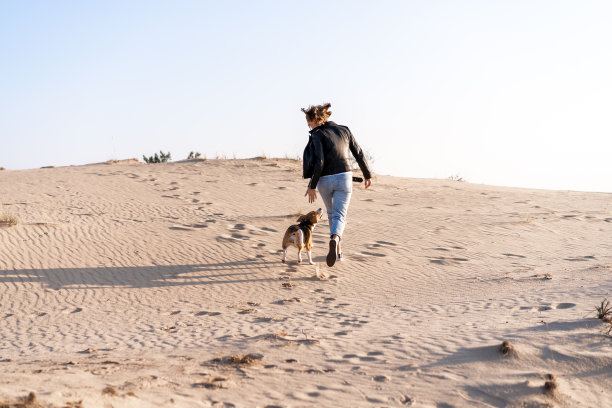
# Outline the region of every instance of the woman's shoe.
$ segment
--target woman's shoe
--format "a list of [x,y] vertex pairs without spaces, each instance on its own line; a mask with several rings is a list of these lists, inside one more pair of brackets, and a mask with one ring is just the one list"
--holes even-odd
[[335,239],[331,239],[329,243],[329,251],[327,255],[326,260],[328,266],[331,267],[335,264],[337,256],[336,248],[337,246],[337,242]]
[[341,261],[345,260],[343,258],[342,252],[341,252],[337,254],[337,261],[343,262]]

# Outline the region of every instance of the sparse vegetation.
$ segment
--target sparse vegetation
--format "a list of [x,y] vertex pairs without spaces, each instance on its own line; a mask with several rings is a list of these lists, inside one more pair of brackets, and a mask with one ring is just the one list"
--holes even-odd
[[202,153],[198,152],[191,151],[188,156],[187,159],[199,159],[201,155],[201,154]]
[[596,306],[596,308],[597,318],[603,320],[610,320],[612,316],[612,306],[607,298],[603,299],[605,300],[602,300],[600,305]]
[[114,396],[118,395],[116,390],[111,386],[107,386],[102,390],[102,394],[106,394],[109,395]]
[[4,167],[0,167],[0,171],[2,171],[6,169]]
[[607,329],[604,329],[606,335],[612,336],[612,306],[609,300],[606,298],[601,301],[600,305],[596,306],[596,314],[597,318],[602,320],[609,325],[608,326]]
[[[375,158],[373,154],[372,154],[368,151],[364,149],[362,149],[366,161],[370,167],[371,168],[369,169],[373,171],[371,167],[375,160]],[[355,158],[351,155],[349,155],[349,163],[352,169],[358,169],[359,167],[357,162]]]
[[504,355],[516,355],[516,351],[512,344],[508,341],[503,341],[499,349],[500,352]]
[[148,164],[161,163],[165,163],[171,160],[171,154],[170,152],[166,153],[160,150],[159,155],[156,152],[154,155],[147,158],[144,154],[143,156],[143,160]]
[[283,157],[283,159],[287,160],[300,161],[303,159],[298,155],[290,156],[289,154],[285,153]]
[[16,217],[13,216],[9,214],[4,214],[0,216],[0,226],[5,227],[10,227],[18,224]]
[[42,405],[38,403],[35,392],[30,392],[27,396],[19,399],[19,401],[0,401],[0,408],[42,408]]
[[451,175],[451,176],[447,178],[452,181],[462,182],[466,181],[465,179],[458,174],[454,175]]
[[544,384],[544,392],[549,396],[555,398],[557,398],[558,394],[557,395],[558,384],[556,378],[553,374],[547,374],[545,378],[546,378],[546,380]]
[[264,355],[256,354],[246,354],[244,355],[236,355],[225,357],[220,358],[216,358],[211,361],[214,363],[228,364],[237,365],[251,365],[261,361]]

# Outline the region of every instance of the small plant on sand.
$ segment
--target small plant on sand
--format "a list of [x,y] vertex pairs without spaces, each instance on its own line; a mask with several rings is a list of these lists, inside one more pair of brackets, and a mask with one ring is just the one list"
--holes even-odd
[[263,355],[257,354],[247,354],[243,355],[235,355],[213,359],[212,362],[215,363],[227,364],[238,365],[252,365],[256,363],[261,362]]
[[602,320],[607,321],[611,320],[612,316],[612,306],[607,298],[603,299],[605,300],[602,300],[600,305],[596,306],[596,308],[597,318]]
[[508,356],[517,355],[516,350],[513,346],[509,341],[503,341],[499,349],[499,350],[503,355]]
[[17,400],[19,401],[3,401],[5,400],[0,401],[0,408],[41,408],[44,406],[38,402],[36,396],[35,392],[30,392],[26,397],[22,397]]
[[202,153],[198,152],[191,151],[188,156],[187,159],[196,159],[200,158],[201,154]]
[[9,227],[16,225],[17,225],[17,221],[16,217],[13,216],[8,214],[4,214],[0,216],[0,226]]
[[451,176],[447,178],[452,181],[462,182],[466,181],[465,179],[458,174],[454,175],[451,175]]
[[154,155],[147,158],[144,154],[143,159],[146,163],[150,164],[157,163],[165,163],[171,160],[171,154],[170,152],[166,153],[160,150],[160,154],[159,156],[156,152]]
[[596,306],[596,314],[597,318],[602,320],[609,325],[608,326],[607,329],[604,329],[606,335],[612,336],[612,306],[609,300],[606,298],[601,301],[600,305]]
[[[364,157],[366,161],[370,166],[374,163],[375,159],[374,155],[364,149],[362,149]],[[352,169],[358,169],[359,167],[357,162],[355,158],[351,155],[349,155],[349,164]]]
[[553,398],[558,398],[558,383],[556,377],[552,374],[547,374],[545,377],[546,380],[544,384],[544,393],[549,396]]

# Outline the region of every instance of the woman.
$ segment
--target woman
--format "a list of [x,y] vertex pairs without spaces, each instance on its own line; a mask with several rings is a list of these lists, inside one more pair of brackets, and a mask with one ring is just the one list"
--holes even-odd
[[371,173],[363,153],[349,129],[328,120],[331,114],[330,103],[300,109],[305,113],[307,122],[310,129],[310,138],[304,153],[304,178],[311,178],[305,195],[310,203],[315,202],[317,187],[326,207],[330,228],[330,235],[329,250],[326,260],[328,266],[333,266],[337,260],[342,260],[342,253],[340,244],[346,223],[346,216],[352,192],[352,173],[349,158],[349,150],[355,158],[365,178],[365,187],[369,188],[371,184]]

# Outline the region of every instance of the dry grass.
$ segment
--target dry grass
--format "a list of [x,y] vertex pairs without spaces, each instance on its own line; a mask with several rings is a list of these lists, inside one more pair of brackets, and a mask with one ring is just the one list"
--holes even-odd
[[17,401],[0,401],[0,408],[41,408],[44,406],[37,402],[36,394],[34,392],[30,392],[26,397],[21,398]]
[[597,318],[603,320],[609,320],[612,316],[612,306],[607,298],[603,299],[605,300],[602,300],[600,305],[596,306],[596,308]]
[[547,374],[545,378],[546,378],[546,380],[544,384],[544,393],[549,396],[553,398],[557,398],[558,396],[558,383],[555,376],[551,374]]
[[130,158],[128,159],[124,159],[120,160],[116,159],[110,159],[105,162],[107,164],[124,164],[139,163],[139,160],[136,158]]
[[107,386],[102,390],[102,394],[111,395],[111,396],[115,396],[117,395],[117,391],[111,386]]
[[303,158],[298,155],[290,155],[286,153],[285,153],[283,157],[282,158],[286,160],[299,161],[303,160],[301,159]]
[[596,306],[596,312],[597,318],[602,320],[609,325],[608,326],[607,329],[604,329],[606,335],[612,336],[612,306],[609,300],[606,298],[602,300],[600,305]]
[[235,365],[252,365],[261,361],[264,355],[256,354],[246,354],[244,355],[236,355],[213,359],[212,362],[217,363]]
[[18,224],[17,218],[9,214],[4,214],[0,216],[0,227],[9,227],[14,226]]
[[503,355],[508,356],[513,356],[517,355],[516,349],[514,347],[509,341],[503,341],[500,347],[499,346],[499,350]]
[[465,179],[458,174],[454,175],[450,175],[452,176],[448,177],[448,180],[460,182],[462,182],[466,181]]
[[2,171],[6,169],[4,167],[0,167],[0,171]]

